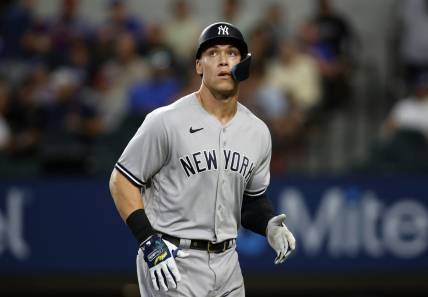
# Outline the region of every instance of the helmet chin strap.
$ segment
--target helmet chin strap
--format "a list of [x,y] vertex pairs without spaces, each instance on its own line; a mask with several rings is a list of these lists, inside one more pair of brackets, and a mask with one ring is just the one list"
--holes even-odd
[[231,71],[232,76],[235,81],[242,81],[246,80],[249,76],[250,74],[251,54],[252,53],[248,53],[246,57],[242,60],[238,64],[234,65]]

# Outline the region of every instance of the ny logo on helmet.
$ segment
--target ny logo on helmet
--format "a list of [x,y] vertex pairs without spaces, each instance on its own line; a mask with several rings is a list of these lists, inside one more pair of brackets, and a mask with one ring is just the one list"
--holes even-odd
[[218,28],[218,35],[229,35],[228,29],[230,29],[226,26],[220,25]]

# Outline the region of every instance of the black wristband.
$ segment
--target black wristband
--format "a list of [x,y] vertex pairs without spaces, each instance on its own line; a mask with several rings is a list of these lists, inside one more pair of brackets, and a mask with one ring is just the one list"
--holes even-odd
[[138,209],[136,210],[130,214],[126,220],[126,222],[131,231],[138,242],[140,244],[146,240],[147,238],[156,233],[156,232],[152,227],[149,221],[144,209]]
[[273,216],[273,208],[270,200],[265,196],[267,195],[263,194],[262,195],[254,197],[244,195],[242,207],[241,212],[241,224],[243,227],[263,236],[266,236],[266,230],[268,222]]

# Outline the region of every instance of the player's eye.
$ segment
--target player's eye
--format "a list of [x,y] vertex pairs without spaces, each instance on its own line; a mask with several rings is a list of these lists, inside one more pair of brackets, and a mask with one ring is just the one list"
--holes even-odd
[[212,57],[216,56],[217,53],[216,50],[212,49],[214,50],[209,50],[208,53],[208,55]]
[[231,50],[228,52],[229,56],[234,57],[238,56],[238,51],[236,50]]

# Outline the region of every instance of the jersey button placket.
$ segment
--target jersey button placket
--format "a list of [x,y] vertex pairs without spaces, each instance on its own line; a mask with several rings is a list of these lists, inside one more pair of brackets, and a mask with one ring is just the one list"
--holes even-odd
[[224,155],[223,151],[224,145],[224,133],[225,129],[223,127],[221,130],[220,128],[219,143],[219,151],[220,155],[221,165],[219,168],[218,184],[217,189],[216,205],[215,224],[215,234],[217,238],[221,237],[222,208],[222,204],[221,202],[223,195],[223,188],[224,174],[223,170],[225,161],[223,155]]
[[[222,195],[218,198],[220,198],[218,212],[219,210],[219,218],[220,222],[223,222],[224,220],[223,201],[225,199],[226,189],[226,182],[224,174],[223,177],[221,181],[221,193]],[[224,128],[222,129],[223,137],[223,149],[226,149],[226,143],[227,145],[226,136],[226,128]]]
[[[220,183],[220,189],[217,204],[218,202],[217,215],[217,219],[219,223],[219,227],[223,225],[225,221],[225,215],[224,200],[227,199],[227,195],[226,184],[227,184],[225,171],[224,173],[223,171],[221,176]],[[227,140],[226,134],[227,130],[224,126],[221,130],[222,139],[220,143],[224,151],[226,148]],[[224,157],[224,154],[222,154],[222,157]],[[225,168],[223,165],[222,169]]]

